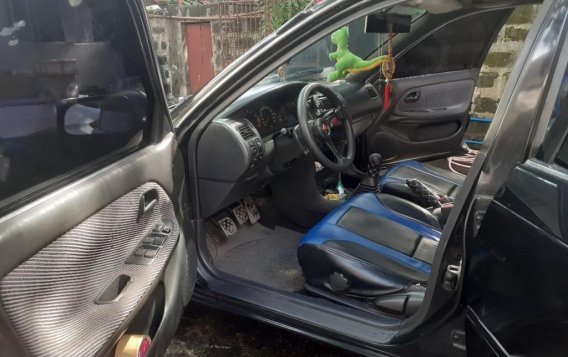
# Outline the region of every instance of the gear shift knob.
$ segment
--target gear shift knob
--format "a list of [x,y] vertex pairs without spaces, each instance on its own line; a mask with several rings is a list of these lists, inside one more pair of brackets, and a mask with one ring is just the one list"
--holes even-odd
[[382,165],[382,157],[379,153],[374,153],[369,156],[368,161],[368,171],[366,177],[362,178],[357,187],[355,193],[356,194],[367,192],[380,192],[379,181],[378,175],[379,176]]
[[369,156],[368,163],[368,175],[373,178],[379,175],[382,164],[382,157],[379,153],[374,153]]

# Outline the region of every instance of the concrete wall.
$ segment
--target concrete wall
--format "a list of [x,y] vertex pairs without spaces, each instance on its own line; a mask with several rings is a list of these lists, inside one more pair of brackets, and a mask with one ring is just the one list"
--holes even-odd
[[185,38],[185,28],[184,24],[180,19],[176,18],[157,15],[148,15],[153,41],[153,45],[156,51],[165,90],[169,101],[174,102],[176,98],[187,96],[189,93],[187,66],[187,50]]
[[[177,98],[191,93],[188,81],[187,46],[184,22],[200,18],[210,21],[211,27],[213,58],[211,59],[215,74],[218,73],[243,53],[263,38],[262,18],[257,14],[257,3],[250,1],[237,6],[229,2],[221,7],[217,4],[205,5],[195,5],[179,10],[175,4],[161,6],[167,15],[155,14],[148,14],[154,44],[159,62],[165,89],[169,100],[173,102]],[[152,5],[155,0],[145,0],[145,5]],[[223,21],[219,21],[219,12],[221,12]]]
[[212,60],[215,74],[217,74],[236,59],[262,39],[264,36],[263,32],[258,30],[261,28],[261,19],[257,17],[241,19],[237,21],[223,21],[225,22],[215,21],[211,22],[213,48],[213,58]]
[[[516,9],[511,15],[497,37],[482,67],[479,79],[473,97],[472,116],[492,119],[494,115],[510,75],[513,66],[523,46],[527,34],[538,12],[539,6],[531,5],[527,5]],[[468,129],[465,138],[477,140],[482,140],[485,135],[488,125],[472,123]]]

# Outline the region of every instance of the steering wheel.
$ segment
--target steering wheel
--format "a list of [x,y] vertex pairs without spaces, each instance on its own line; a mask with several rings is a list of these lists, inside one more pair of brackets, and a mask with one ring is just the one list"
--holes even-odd
[[[302,139],[312,154],[323,166],[332,170],[339,171],[345,170],[351,166],[354,160],[355,154],[355,139],[353,129],[351,125],[351,116],[346,107],[345,99],[325,85],[318,83],[312,83],[305,86],[299,95],[297,107],[299,127]],[[334,108],[326,111],[315,117],[310,110],[310,105],[308,99],[318,92],[322,94],[333,103]],[[334,160],[330,160],[324,153],[321,148],[323,145],[327,146],[334,155]],[[347,153],[343,155],[344,146],[338,147],[333,139],[338,139],[347,143]],[[335,128],[336,134],[341,128],[344,128],[344,135],[332,135]]]

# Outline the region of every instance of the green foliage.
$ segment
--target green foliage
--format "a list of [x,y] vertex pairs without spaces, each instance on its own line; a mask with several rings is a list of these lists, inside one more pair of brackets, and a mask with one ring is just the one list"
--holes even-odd
[[270,1],[270,25],[272,30],[276,30],[298,13],[305,9],[310,2],[310,0],[299,0],[295,1],[279,0],[281,1],[275,0],[277,1]]
[[[268,13],[270,18],[266,19],[264,15],[261,21],[262,28],[266,28],[266,21],[267,19],[271,31],[275,31],[295,15],[305,9],[312,0],[262,0],[258,2],[258,10],[264,14]],[[267,5],[269,8],[267,13],[265,10]]]

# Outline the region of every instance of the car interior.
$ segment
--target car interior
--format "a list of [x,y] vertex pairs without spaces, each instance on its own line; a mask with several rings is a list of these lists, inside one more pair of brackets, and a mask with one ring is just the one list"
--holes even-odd
[[[200,252],[221,277],[245,284],[256,284],[307,299],[324,299],[368,313],[397,318],[412,316],[422,304],[438,243],[454,201],[466,176],[447,167],[447,157],[466,153],[462,144],[468,124],[473,95],[480,69],[492,43],[513,8],[457,10],[438,14],[400,6],[389,9],[376,19],[358,19],[349,24],[349,32],[356,37],[354,48],[361,43],[377,45],[372,53],[386,53],[388,33],[373,33],[370,28],[388,28],[394,24],[408,23],[408,28],[392,35],[392,50],[396,57],[396,70],[391,80],[378,72],[351,75],[348,79],[325,84],[318,79],[324,65],[306,62],[308,57],[331,51],[329,36],[313,45],[281,67],[278,76],[270,75],[249,90],[214,119],[202,132],[197,147],[197,171],[201,213],[207,220],[206,239],[199,242]],[[460,267],[461,256],[456,255],[450,264]],[[295,77],[292,66],[302,75]],[[308,79],[297,79],[308,72]]]
[[[256,317],[263,316],[262,304],[273,304],[273,310],[299,315],[314,326],[335,327],[335,314],[349,323],[338,325],[369,345],[388,344],[428,301],[428,280],[447,266],[448,295],[453,296],[463,251],[462,242],[444,242],[444,229],[457,224],[451,215],[468,177],[466,171],[449,168],[448,158],[471,153],[463,145],[479,73],[493,42],[515,7],[509,3],[492,5],[433,0],[387,7],[378,2],[324,2],[297,15],[279,30],[284,33],[327,6],[337,6],[352,16],[343,31],[349,34],[349,49],[364,60],[386,55],[387,60],[368,70],[351,72],[345,79],[327,82],[336,64],[330,54],[337,50],[330,31],[301,40],[298,51],[278,63],[236,61],[191,98],[169,110],[142,2],[133,0],[0,0],[0,225],[0,344],[5,355],[112,355],[124,336],[144,336],[149,356],[163,353],[175,332],[187,303],[208,288],[222,305],[221,293],[231,291],[242,302],[255,296]],[[220,94],[215,81],[227,81],[228,72],[244,63],[257,66],[259,80],[250,87],[225,90],[227,105],[217,105],[209,118],[203,113],[194,123],[185,110],[209,93]],[[278,39],[278,31],[249,54]],[[444,245],[444,268],[437,253]]]

